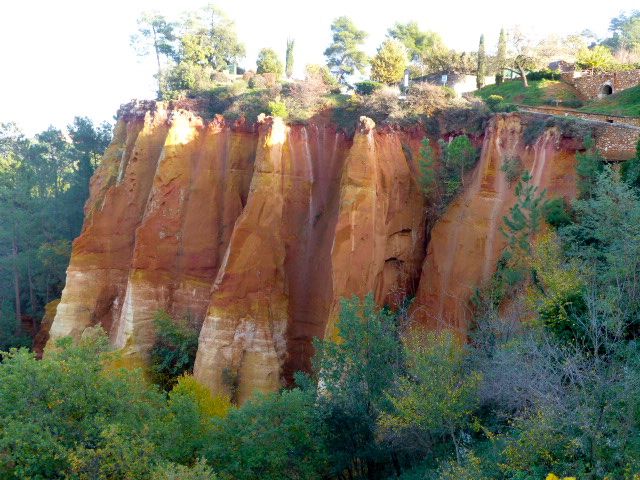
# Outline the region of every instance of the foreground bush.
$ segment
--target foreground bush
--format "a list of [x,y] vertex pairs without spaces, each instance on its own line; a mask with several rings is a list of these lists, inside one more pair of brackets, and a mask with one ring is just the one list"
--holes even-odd
[[214,469],[224,477],[239,480],[247,480],[259,478],[265,480],[289,479],[310,480],[320,478],[327,471],[328,459],[322,439],[321,425],[316,422],[314,416],[315,394],[295,389],[281,393],[257,397],[249,401],[240,409],[232,410],[227,418],[218,420],[205,452],[205,456]]
[[102,361],[106,346],[106,336],[97,333],[75,346],[68,339],[60,343],[58,349],[39,361],[28,350],[14,350],[7,354],[0,365],[0,479],[42,478],[51,479],[64,478],[65,473],[73,472],[80,478],[127,478],[123,472],[129,471],[139,472],[133,478],[144,478],[144,474],[150,467],[146,460],[152,461],[153,446],[145,436],[153,429],[163,414],[163,395],[143,382],[140,371],[112,370],[104,371]]
[[215,397],[191,377],[181,377],[176,386],[167,396],[145,380],[141,370],[114,369],[114,354],[107,352],[107,339],[103,332],[95,330],[76,345],[69,339],[60,340],[57,348],[40,361],[24,348],[5,353],[0,364],[0,479],[146,480],[152,478],[208,478],[209,467],[197,461],[212,432],[212,418],[226,416],[230,408],[228,400],[223,397]]

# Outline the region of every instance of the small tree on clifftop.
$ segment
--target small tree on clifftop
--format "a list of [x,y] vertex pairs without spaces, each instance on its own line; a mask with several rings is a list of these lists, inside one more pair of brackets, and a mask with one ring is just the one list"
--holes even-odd
[[130,43],[138,55],[145,56],[149,54],[152,47],[156,59],[157,69],[158,93],[161,89],[161,80],[163,68],[162,66],[161,57],[167,59],[175,56],[175,45],[176,37],[174,33],[174,24],[166,20],[165,17],[156,12],[148,12],[142,14],[138,21],[138,32],[131,36]]
[[371,78],[376,81],[388,84],[397,84],[402,80],[407,62],[407,56],[405,47],[398,40],[386,40],[378,49],[376,56],[371,60]]
[[363,73],[368,60],[366,54],[362,51],[359,48],[367,37],[367,33],[357,28],[350,18],[343,16],[334,20],[331,26],[332,36],[332,44],[325,50],[324,54],[327,58],[327,65],[334,74],[340,83],[346,84],[346,78],[355,73],[356,70]]
[[446,48],[442,39],[439,34],[431,31],[422,32],[416,22],[410,22],[405,24],[397,23],[389,29],[387,35],[391,38],[398,40],[406,47],[410,61],[424,64],[425,58],[429,58],[447,49]]
[[511,57],[507,64],[507,68],[515,73],[519,74],[524,86],[528,88],[527,72],[535,68],[536,66],[536,59],[535,54],[530,44],[530,39],[525,36],[519,29],[515,28],[510,32],[509,39],[511,50]]
[[272,73],[279,77],[282,75],[284,69],[282,63],[273,49],[263,48],[259,53],[256,61],[257,69],[257,74]]

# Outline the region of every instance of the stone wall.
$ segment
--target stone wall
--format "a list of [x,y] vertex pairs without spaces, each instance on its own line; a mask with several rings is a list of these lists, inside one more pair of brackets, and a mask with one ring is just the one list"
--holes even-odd
[[636,145],[640,137],[640,128],[636,127],[618,124],[601,124],[596,129],[596,147],[603,155],[607,160],[616,161],[627,160],[634,157],[636,153]]
[[637,143],[640,138],[640,119],[632,117],[615,117],[604,115],[587,113],[554,107],[539,107],[519,106],[520,113],[528,112],[537,115],[576,117],[587,122],[592,125],[597,148],[608,161],[623,161],[635,157]]
[[563,74],[561,78],[566,82],[573,86],[586,99],[590,100],[603,96],[603,88],[607,85],[611,87],[611,93],[615,93],[619,91],[627,89],[640,84],[640,70],[632,70],[628,71],[596,73],[593,74],[585,72],[570,72]]
[[539,106],[535,107],[525,106],[520,106],[520,110],[531,111],[553,115],[577,117],[583,119],[610,123],[631,125],[640,127],[640,118],[638,117],[623,116],[584,112],[577,110],[560,107],[546,106]]

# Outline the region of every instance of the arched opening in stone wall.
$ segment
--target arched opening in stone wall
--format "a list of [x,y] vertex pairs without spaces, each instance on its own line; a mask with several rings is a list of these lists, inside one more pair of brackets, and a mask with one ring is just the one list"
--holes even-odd
[[604,97],[612,94],[613,93],[613,89],[611,85],[610,84],[606,84],[601,87],[600,96],[600,97]]

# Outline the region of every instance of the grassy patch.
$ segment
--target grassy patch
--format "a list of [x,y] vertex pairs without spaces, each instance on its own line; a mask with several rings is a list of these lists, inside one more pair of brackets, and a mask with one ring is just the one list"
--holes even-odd
[[519,104],[532,106],[549,105],[557,105],[574,106],[578,105],[579,98],[575,90],[570,86],[560,81],[543,79],[544,80],[529,81],[529,87],[525,87],[520,80],[507,81],[500,85],[489,85],[477,91],[476,95],[486,101],[492,95],[498,95],[503,97],[505,103]]
[[633,116],[640,117],[640,85],[635,87],[627,89],[603,99],[596,99],[589,102],[581,110],[586,112],[607,114],[612,115]]

